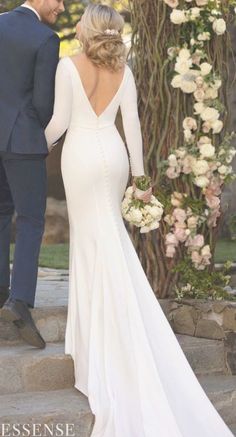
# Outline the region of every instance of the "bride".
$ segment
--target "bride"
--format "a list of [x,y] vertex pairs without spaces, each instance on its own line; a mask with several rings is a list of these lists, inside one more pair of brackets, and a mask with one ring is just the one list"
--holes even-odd
[[[77,35],[83,46],[82,52],[76,56],[62,58],[57,68],[54,113],[46,131],[46,135],[49,147],[67,130],[62,156],[62,172],[67,201],[70,226],[70,270],[68,312],[64,353],[72,355],[75,372],[75,387],[87,396],[95,421],[91,437],[234,437],[204,392],[188,362],[149,284],[123,222],[121,214],[121,204],[129,177],[129,160],[133,178],[144,174],[141,130],[138,115],[136,89],[133,74],[125,62],[125,47],[122,41],[123,18],[109,6],[89,4],[77,26]],[[119,107],[121,111],[128,152],[115,126],[115,120]],[[150,190],[142,194],[143,201],[149,201]]]

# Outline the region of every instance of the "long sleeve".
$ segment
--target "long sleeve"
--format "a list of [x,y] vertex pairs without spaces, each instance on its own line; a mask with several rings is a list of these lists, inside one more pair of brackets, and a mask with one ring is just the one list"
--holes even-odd
[[34,77],[33,104],[37,112],[40,121],[44,129],[50,120],[53,111],[54,95],[55,74],[59,58],[59,47],[60,41],[58,36],[54,34],[41,46],[38,52],[36,62]]
[[59,139],[65,132],[69,126],[71,116],[72,102],[72,88],[71,77],[66,65],[63,59],[61,59],[58,64],[56,73],[55,86],[55,99],[52,119],[51,120],[46,128],[45,133],[46,139],[49,147]]
[[133,74],[129,68],[128,74],[129,74],[126,85],[124,94],[120,105],[125,136],[130,159],[131,170],[132,176],[137,176],[144,175],[143,150],[143,145],[140,122],[139,118],[137,100],[137,91]]

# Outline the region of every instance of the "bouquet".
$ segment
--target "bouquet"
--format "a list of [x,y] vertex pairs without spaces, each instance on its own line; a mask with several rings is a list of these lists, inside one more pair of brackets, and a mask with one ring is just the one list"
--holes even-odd
[[[140,228],[140,233],[145,233],[155,229],[159,228],[159,223],[162,217],[163,213],[163,206],[155,196],[150,193],[152,193],[151,178],[148,176],[141,176],[134,178],[133,186],[128,187],[125,193],[125,196],[122,202],[122,214],[125,220],[134,225]],[[148,201],[143,200],[147,194],[149,199]]]

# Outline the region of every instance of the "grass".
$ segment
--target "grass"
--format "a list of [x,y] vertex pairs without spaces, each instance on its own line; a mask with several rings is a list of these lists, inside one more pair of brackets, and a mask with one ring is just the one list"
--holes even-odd
[[[59,269],[68,269],[69,257],[69,244],[57,244],[55,245],[48,245],[42,246],[40,254],[39,264],[41,267],[45,267]],[[219,263],[224,262],[228,260],[236,262],[236,241],[227,240],[223,240],[223,239],[218,241],[216,249],[215,262]],[[11,261],[13,257],[14,245],[12,245],[11,250]]]
[[[45,245],[41,247],[39,262],[40,267],[46,267],[56,269],[68,269],[69,259],[69,245],[67,244],[58,244],[54,245]],[[12,245],[11,248],[11,260],[13,259],[14,245]]]
[[228,260],[234,262],[236,262],[236,241],[222,239],[217,242],[215,258],[215,262],[218,263],[224,262]]

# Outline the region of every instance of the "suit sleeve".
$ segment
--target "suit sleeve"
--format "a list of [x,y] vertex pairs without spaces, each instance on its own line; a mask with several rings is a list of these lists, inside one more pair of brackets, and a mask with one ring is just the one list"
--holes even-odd
[[60,41],[58,36],[54,34],[41,46],[37,54],[34,78],[33,103],[38,115],[40,121],[43,127],[45,128],[49,121],[51,117],[53,112],[55,80],[55,75],[58,62],[59,58],[59,47]]
[[45,131],[46,138],[50,151],[52,145],[63,135],[68,128],[70,123],[72,106],[72,86],[70,73],[67,67],[66,62],[66,57],[64,60],[63,58],[59,61],[56,72],[55,89],[55,100],[54,104],[53,115]]
[[129,68],[128,74],[129,74],[126,85],[125,91],[120,105],[122,117],[124,131],[126,139],[127,146],[129,154],[132,176],[139,176],[144,175],[143,150],[143,145],[140,122],[139,117],[138,111],[137,96],[137,92],[135,82],[132,71]]

